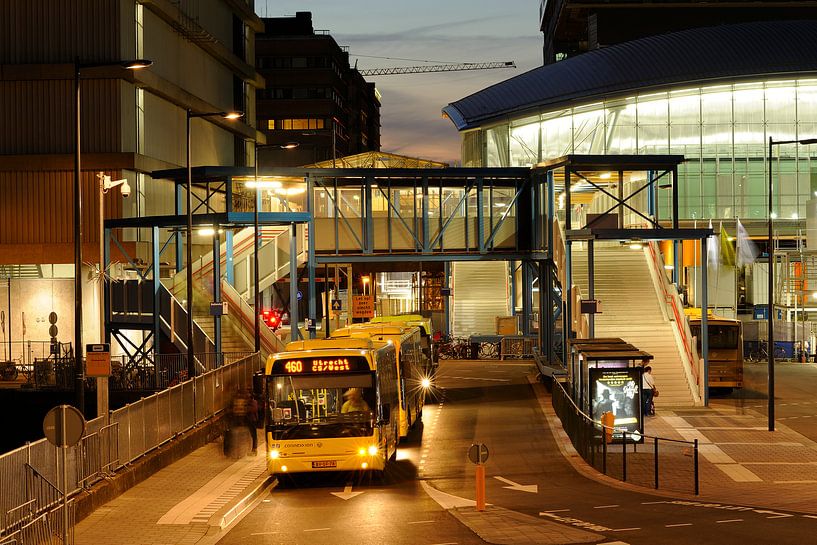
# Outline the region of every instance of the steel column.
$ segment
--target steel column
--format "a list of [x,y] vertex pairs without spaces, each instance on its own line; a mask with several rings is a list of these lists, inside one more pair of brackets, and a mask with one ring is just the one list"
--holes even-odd
[[295,341],[299,339],[300,333],[298,326],[298,301],[297,297],[298,289],[297,243],[297,223],[290,223],[290,288],[289,313],[290,317],[291,341]]
[[[305,181],[307,186],[307,198],[306,200],[307,208],[310,218],[306,225],[307,233],[306,241],[307,245],[308,301],[308,315],[311,324],[308,328],[309,339],[315,338],[316,334],[317,299],[316,286],[316,279],[315,238],[314,213],[314,198],[313,183],[311,178],[307,177]],[[371,219],[371,202],[367,206]],[[369,191],[368,200],[371,201],[371,189],[369,185]]]
[[477,197],[477,234],[478,250],[480,254],[486,253],[484,231],[484,214],[483,177],[478,177],[476,183],[477,187],[476,199]]
[[701,238],[701,274],[702,280],[700,308],[701,306],[701,345],[703,365],[702,375],[703,387],[702,395],[705,407],[709,405],[709,396],[708,387],[709,383],[708,376],[709,365],[708,344],[708,320],[707,316],[708,306],[708,277],[707,270],[708,266],[707,259],[707,237]]
[[[588,295],[589,299],[595,299],[594,265],[594,240],[591,239],[587,241],[587,259],[588,281]],[[595,338],[595,314],[591,313],[589,316],[589,338]]]
[[[213,252],[213,300],[216,304],[221,302],[221,288],[220,283],[221,279],[220,246],[219,225],[214,223],[214,231],[212,244]],[[214,339],[217,365],[219,365],[218,361],[222,353],[222,342],[221,315],[217,313],[214,317]]]

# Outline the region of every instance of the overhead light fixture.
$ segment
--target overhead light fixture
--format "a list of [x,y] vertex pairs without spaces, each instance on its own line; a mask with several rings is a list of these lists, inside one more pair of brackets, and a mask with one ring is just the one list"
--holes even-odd
[[233,120],[241,118],[244,116],[244,112],[237,111],[234,111],[230,112],[222,112],[221,115],[224,119],[231,120]]
[[251,189],[258,188],[264,189],[269,188],[281,188],[283,184],[279,181],[275,180],[261,180],[257,181],[247,181],[245,185],[246,187]]
[[599,178],[605,180],[607,180],[611,178],[611,173],[609,172],[605,172],[601,174],[600,174]]
[[634,239],[629,242],[629,248],[632,250],[640,250],[643,248],[643,244],[641,240]]
[[771,214],[771,218],[774,219],[776,219],[778,216],[776,212],[772,212]]
[[670,264],[665,264],[664,267],[664,269],[668,270],[672,270],[674,269],[674,265]]
[[297,142],[289,142],[282,145],[281,146],[282,149],[293,149],[299,147],[300,144]]

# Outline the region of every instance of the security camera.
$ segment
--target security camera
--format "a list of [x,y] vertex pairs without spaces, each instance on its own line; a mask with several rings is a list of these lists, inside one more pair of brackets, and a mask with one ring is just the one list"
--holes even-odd
[[121,187],[120,191],[123,197],[128,198],[131,193],[131,188],[127,182],[126,180]]

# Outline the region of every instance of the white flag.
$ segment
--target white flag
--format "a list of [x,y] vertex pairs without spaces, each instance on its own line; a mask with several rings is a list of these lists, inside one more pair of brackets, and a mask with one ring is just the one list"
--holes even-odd
[[737,222],[737,264],[739,268],[745,265],[752,265],[760,253],[756,245],[751,241],[745,228],[738,219]]
[[[708,268],[715,272],[719,269],[720,253],[720,237],[718,233],[716,233],[709,237],[708,236],[707,245],[707,262]],[[709,229],[713,228],[711,219],[709,222]]]

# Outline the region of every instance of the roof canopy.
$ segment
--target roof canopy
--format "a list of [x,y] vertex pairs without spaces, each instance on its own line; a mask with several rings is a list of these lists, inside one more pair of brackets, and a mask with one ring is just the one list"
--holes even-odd
[[482,90],[446,106],[443,110],[460,131],[510,117],[518,117],[544,109],[554,109],[574,103],[630,93],[636,90],[665,88],[679,84],[711,83],[771,75],[799,74],[817,71],[817,20],[749,23],[694,29],[649,37],[596,50],[559,62],[540,67]]

